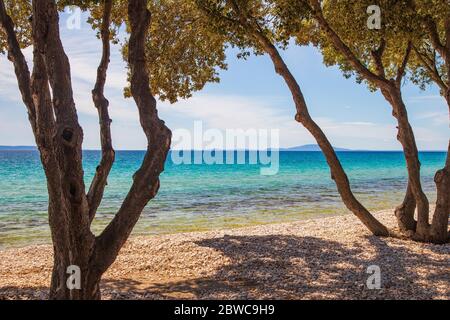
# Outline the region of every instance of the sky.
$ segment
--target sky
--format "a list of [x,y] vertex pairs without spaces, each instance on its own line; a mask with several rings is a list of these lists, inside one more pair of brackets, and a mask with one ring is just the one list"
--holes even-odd
[[[180,101],[172,105],[166,102],[158,102],[159,115],[173,131],[194,131],[195,123],[202,122],[203,130],[214,129],[224,132],[228,129],[257,130],[279,130],[279,144],[282,148],[315,143],[313,137],[294,119],[295,109],[290,93],[282,79],[276,74],[268,56],[252,57],[245,61],[237,59],[234,51],[228,50],[227,55],[228,70],[220,72],[221,83],[209,84],[190,99]],[[391,108],[379,92],[370,92],[365,85],[356,83],[354,79],[345,79],[336,67],[328,68],[323,65],[321,55],[315,48],[292,46],[281,54],[300,85],[307,102],[311,116],[322,128],[334,146],[361,150],[400,150],[401,146],[396,139],[396,122],[392,115]],[[71,65],[74,94],[80,122],[84,131],[84,149],[99,149],[100,142],[97,112],[91,100],[91,91],[94,85],[97,67],[101,56],[101,44],[95,33],[85,21],[86,15],[81,15],[81,24],[73,28],[73,14],[63,13],[60,20],[62,40]],[[446,104],[435,86],[423,91],[407,82],[403,88],[403,95],[417,142],[419,150],[446,150],[450,134],[448,111]],[[113,45],[105,93],[110,103],[113,143],[116,150],[145,150],[146,140],[139,123],[137,109],[132,99],[124,99],[122,90],[126,85],[126,65],[122,58],[119,45]],[[34,145],[34,141],[12,66],[5,56],[0,56],[0,145]],[[31,48],[23,50],[31,67]]]

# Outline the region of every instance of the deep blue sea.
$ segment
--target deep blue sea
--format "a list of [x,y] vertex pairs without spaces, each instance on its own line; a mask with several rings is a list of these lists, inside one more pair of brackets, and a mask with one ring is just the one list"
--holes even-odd
[[[342,214],[347,212],[340,200],[323,156],[320,152],[280,152],[278,175],[260,175],[261,164],[210,165],[206,164],[175,164],[169,156],[161,181],[161,188],[156,198],[149,203],[135,229],[134,234],[157,234],[207,230],[297,220],[320,215]],[[37,243],[49,242],[49,229],[47,225],[47,198],[45,178],[37,151],[0,151],[0,248]],[[370,210],[390,209],[401,202],[406,186],[406,170],[402,152],[338,152],[358,199]],[[139,166],[145,153],[140,151],[119,151],[109,179],[104,199],[94,224],[94,231],[98,233],[116,212],[127,192],[133,174]],[[422,152],[420,156],[422,164],[422,179],[425,190],[431,201],[435,199],[434,173],[444,165],[445,153],[437,152]],[[100,157],[99,151],[84,151],[83,155],[87,189]]]

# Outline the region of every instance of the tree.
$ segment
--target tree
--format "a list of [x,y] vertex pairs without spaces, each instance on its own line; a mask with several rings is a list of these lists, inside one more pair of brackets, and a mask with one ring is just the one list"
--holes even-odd
[[[160,21],[153,24],[146,0],[117,1],[113,7],[113,0],[104,0],[101,5],[94,1],[64,1],[46,0],[32,1],[32,6],[26,1],[19,2],[0,0],[0,48],[6,50],[14,68],[23,101],[27,109],[30,123],[39,151],[47,181],[49,200],[48,213],[54,251],[54,264],[49,298],[56,299],[100,299],[100,278],[114,261],[131,232],[145,206],[157,194],[160,184],[159,179],[171,144],[171,131],[158,116],[156,100],[151,90],[154,86],[157,93],[166,94],[168,99],[173,100],[179,96],[188,97],[192,91],[201,89],[206,82],[215,80],[214,68],[226,66],[222,61],[224,45],[215,42],[214,58],[188,69],[173,69],[176,65],[165,63],[155,55],[149,60],[149,48],[159,32]],[[114,160],[107,98],[103,95],[110,55],[110,41],[114,36],[110,30],[110,22],[120,24],[118,6],[122,16],[125,8],[128,13],[126,21],[130,35],[125,52],[128,62],[130,86],[128,91],[137,105],[141,125],[148,142],[146,153],[139,169],[133,176],[133,182],[120,208],[106,228],[97,237],[91,232],[90,227],[103,196],[109,172]],[[102,57],[98,67],[96,83],[92,93],[94,104],[99,113],[102,157],[89,189],[86,193],[82,159],[83,131],[79,124],[72,88],[69,59],[66,55],[60,39],[58,8],[74,3],[92,11],[91,22],[95,28],[99,28],[102,41]],[[68,277],[67,271],[72,265],[80,269],[81,289],[70,290],[66,284]],[[187,51],[178,64],[184,66],[206,58],[206,51]],[[33,69],[31,74],[21,49],[33,43]],[[187,40],[172,36],[178,29],[161,31],[175,47]],[[168,74],[182,83],[190,82],[189,86],[166,87],[167,83],[162,80]],[[166,1],[156,1],[149,6],[155,11],[160,9],[160,17],[166,8],[157,5]],[[150,75],[156,70],[161,70],[160,82],[151,82]],[[179,19],[179,12],[165,12],[174,19]],[[187,34],[193,38],[198,31],[193,28]],[[203,67],[207,70],[199,75],[195,67]],[[155,67],[149,63],[162,63]],[[180,27],[175,23],[168,26]]]
[[[366,81],[372,90],[379,89],[391,106],[398,125],[398,134],[397,138],[402,145],[408,169],[408,186],[403,204],[396,209],[396,215],[400,229],[413,239],[440,243],[448,241],[447,224],[438,223],[442,218],[435,220],[430,226],[429,217],[429,202],[421,186],[419,156],[413,131],[408,119],[407,109],[403,100],[401,89],[415,43],[422,41],[422,34],[414,12],[411,8],[408,0],[401,1],[385,0],[377,2],[383,13],[384,28],[380,30],[372,30],[367,27],[367,10],[373,3],[369,1],[338,1],[296,0],[297,5],[305,6],[317,25],[297,17],[291,13],[286,15],[286,25],[297,27],[292,32],[299,32],[298,41],[302,42],[306,38],[312,39],[320,48],[324,56],[325,63],[329,65],[338,65],[347,77],[355,74],[359,82]],[[290,11],[286,1],[281,0],[276,3],[285,10]],[[441,216],[440,211],[442,206],[438,205],[434,216]],[[440,197],[448,197],[448,192],[442,191]],[[417,206],[417,222],[414,218],[414,210]],[[306,36],[300,33],[305,30],[310,33]],[[448,210],[443,209],[445,216],[445,210],[448,218]],[[301,28],[302,24],[310,28]]]
[[450,8],[447,3],[440,1],[429,0],[420,2],[410,1],[410,7],[415,14],[414,18],[418,21],[422,29],[423,36],[420,42],[416,43],[412,48],[417,58],[411,63],[412,75],[412,80],[424,89],[427,84],[434,82],[440,90],[450,109],[450,81],[449,77],[450,71]]
[[[285,63],[278,50],[277,45],[283,47],[287,45],[290,35],[285,33],[283,27],[283,22],[279,17],[280,7],[275,6],[273,1],[247,0],[196,0],[198,5],[208,16],[213,30],[227,37],[228,41],[242,50],[240,57],[247,57],[250,49],[257,54],[267,54],[272,61],[276,72],[283,78],[291,92],[296,109],[295,120],[302,124],[313,136],[316,140],[325,156],[327,162],[330,168],[332,178],[335,182],[339,193],[344,203],[374,235],[386,236],[390,234],[389,230],[372,215],[354,196],[347,176],[330,142],[322,130],[310,116],[306,102],[300,87],[296,80]],[[303,5],[297,7],[294,3],[292,9],[296,16],[302,17],[302,13],[307,13]]]
[[[415,58],[410,65],[412,72],[412,81],[423,88],[429,83],[434,82],[440,90],[440,92],[446,101],[450,112],[450,6],[444,2],[431,0],[429,1],[411,2],[410,6],[412,10],[416,14],[414,18],[418,21],[423,29],[423,38],[413,48]],[[447,156],[444,168],[436,172],[434,179],[437,187],[437,195],[436,208],[431,225],[432,232],[439,239],[444,239],[447,235],[447,230],[450,208],[450,141],[449,142]]]
[[[176,1],[172,0],[148,1],[148,8],[153,13],[149,31],[146,40],[146,56],[147,66],[150,76],[150,84],[153,94],[163,101],[176,102],[180,99],[191,98],[192,92],[201,90],[207,82],[219,82],[218,69],[226,69],[225,56],[225,45],[223,37],[209,29],[202,13],[198,11],[193,0]],[[128,19],[122,15],[126,11],[127,1],[115,1],[111,15],[112,24],[117,27],[128,24]],[[86,2],[80,6],[90,11],[90,22],[94,29],[100,29],[103,7],[96,5],[87,5]],[[122,48],[124,59],[128,56],[128,44],[126,41]],[[126,87],[124,92],[125,96],[131,97],[130,88]]]

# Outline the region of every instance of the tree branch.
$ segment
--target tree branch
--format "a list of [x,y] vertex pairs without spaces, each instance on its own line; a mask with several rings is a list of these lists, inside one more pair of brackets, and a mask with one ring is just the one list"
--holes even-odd
[[11,18],[7,13],[4,0],[0,0],[0,26],[6,35],[8,50],[8,59],[13,63],[14,69],[23,101],[27,109],[29,120],[34,133],[36,129],[36,112],[31,94],[30,73],[26,60],[21,50],[14,28],[14,24]]
[[376,50],[371,51],[371,54],[373,59],[379,76],[384,78],[386,77],[385,73],[385,69],[383,64],[382,57],[383,56],[386,44],[386,43],[383,39],[378,49]]
[[447,51],[450,51],[450,17],[449,17],[445,20],[444,24],[445,30],[446,43],[445,48],[446,46]]
[[345,43],[341,39],[337,33],[333,30],[324,17],[322,11],[320,3],[318,0],[308,0],[312,2],[312,6],[311,7],[307,0],[301,0],[305,5],[309,6],[312,13],[323,30],[327,33],[335,48],[343,54],[354,69],[369,81],[373,82],[375,84],[380,88],[388,88],[392,85],[388,80],[380,76],[375,74],[371,71],[362,63]]
[[112,5],[112,0],[105,0],[104,5],[101,29],[102,49],[102,57],[97,72],[97,77],[95,86],[92,92],[93,101],[98,112],[100,126],[100,130],[102,157],[99,165],[96,170],[96,173],[91,184],[87,195],[89,206],[89,216],[91,223],[95,215],[97,210],[102,200],[108,176],[112,167],[114,161],[115,155],[112,145],[111,131],[110,128],[111,121],[108,110],[109,102],[104,95],[104,90],[106,79],[108,66],[110,61],[110,20]]
[[[41,159],[47,181],[47,186],[49,198],[48,213],[49,222],[54,248],[63,248],[70,240],[68,218],[66,206],[62,192],[61,172],[56,154],[54,142],[55,130],[56,126],[51,97],[47,72],[44,59],[39,49],[39,40],[33,31],[33,70],[31,82],[32,95],[36,109],[36,129],[35,138],[40,151]],[[65,260],[69,261],[71,258],[66,256]]]
[[409,41],[407,46],[403,61],[402,62],[402,63],[398,69],[397,72],[396,80],[395,81],[397,86],[400,87],[401,81],[403,78],[406,68],[408,64],[412,48],[412,43],[413,42]]
[[261,46],[264,51],[268,54],[272,61],[276,72],[283,78],[291,92],[297,112],[295,118],[299,122],[307,129],[316,140],[324,154],[331,171],[332,178],[335,182],[339,193],[344,203],[350,211],[352,211],[371,232],[376,235],[385,236],[389,236],[389,230],[373,216],[370,213],[353,195],[348,178],[330,142],[323,131],[311,117],[309,113],[307,105],[300,87],[298,83],[281,56],[278,50],[275,46],[258,26],[255,27],[247,22],[253,20],[254,18],[241,11],[235,0],[228,0],[239,17],[242,25]]
[[128,6],[128,13],[131,30],[129,42],[129,62],[131,77],[131,92],[138,108],[141,125],[148,141],[147,151],[141,166],[134,176],[133,183],[121,207],[111,222],[97,238],[94,263],[99,272],[104,272],[115,259],[120,249],[127,239],[145,206],[156,194],[159,188],[159,176],[164,169],[164,164],[171,144],[171,132],[165,125],[163,121],[159,119],[156,106],[156,101],[149,88],[149,76],[145,56],[145,46],[146,36],[149,29],[151,15],[146,6],[147,0],[130,0]]
[[[61,208],[60,179],[60,173],[55,156],[53,141],[55,126],[55,121],[51,101],[51,97],[45,65],[43,58],[38,49],[38,46],[34,40],[33,61],[33,72],[31,77],[28,65],[18,42],[11,17],[7,14],[4,1],[0,0],[0,25],[7,37],[8,53],[8,58],[13,64],[21,95],[28,112],[29,121],[31,125],[35,140],[40,152],[41,159],[48,183],[49,203],[53,203],[55,206],[49,206],[49,218],[51,222],[65,220],[63,211],[56,208]],[[57,240],[62,238],[54,235],[59,232],[63,232],[62,228],[57,229],[52,228],[53,239]],[[52,227],[56,224],[49,223]],[[33,39],[35,34],[33,31]]]
[[441,43],[441,38],[440,40],[439,34],[436,23],[435,22],[431,17],[427,17],[424,22],[429,34],[431,42],[433,46],[443,58],[447,61],[450,57],[446,51],[446,50],[445,46]]
[[69,61],[62,44],[59,31],[59,16],[55,0],[33,0],[33,27],[35,44],[45,62],[45,66],[52,92],[52,101],[55,118],[55,133],[54,137],[55,153],[61,172],[61,182],[62,194],[67,204],[69,229],[74,237],[91,236],[89,229],[89,221],[87,197],[85,193],[84,174],[82,164],[82,149],[83,131],[79,124],[73,94]]
[[212,10],[208,7],[203,5],[203,2],[200,0],[196,0],[196,3],[199,9],[203,11],[204,13],[210,17],[218,18],[226,23],[234,25],[239,24],[239,21],[234,19],[217,13]]
[[433,80],[439,87],[440,89],[444,91],[444,92],[448,90],[447,84],[443,81],[442,77],[439,72],[439,71],[436,66],[435,62],[434,62],[429,58],[427,54],[419,51],[416,46],[413,46],[413,49],[419,59],[422,63],[426,70],[428,71],[429,75]]

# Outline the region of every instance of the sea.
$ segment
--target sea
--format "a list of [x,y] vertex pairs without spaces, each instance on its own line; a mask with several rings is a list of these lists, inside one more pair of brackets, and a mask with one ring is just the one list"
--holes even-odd
[[[349,213],[342,203],[330,175],[329,169],[321,152],[306,152],[280,151],[276,171],[269,174],[262,174],[261,168],[268,165],[248,161],[244,163],[224,164],[200,162],[181,163],[173,152],[168,156],[165,169],[161,177],[161,186],[156,198],[149,202],[134,230],[134,235],[151,235],[223,229],[283,222]],[[37,151],[18,150],[14,151],[0,151],[0,249],[51,242],[47,212],[48,201],[45,177]],[[353,191],[359,200],[371,211],[390,209],[402,202],[406,187],[407,175],[403,152],[362,152],[337,152],[350,180]],[[144,156],[144,151],[117,151],[115,162],[109,177],[103,201],[93,224],[93,230],[97,235],[113,217],[126,195],[131,184],[133,174],[138,168]],[[432,202],[436,197],[433,179],[435,172],[444,165],[446,153],[442,152],[420,152],[422,182],[424,189]],[[100,151],[82,151],[87,190],[101,156]]]

